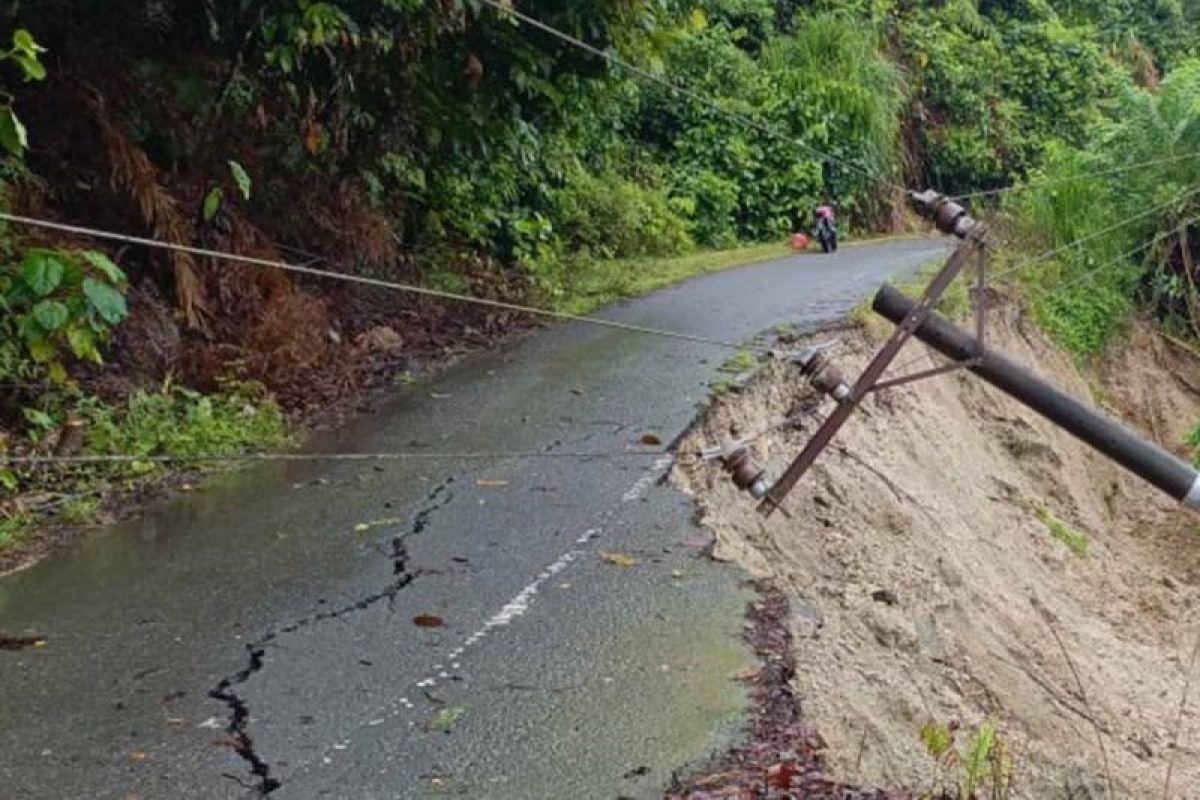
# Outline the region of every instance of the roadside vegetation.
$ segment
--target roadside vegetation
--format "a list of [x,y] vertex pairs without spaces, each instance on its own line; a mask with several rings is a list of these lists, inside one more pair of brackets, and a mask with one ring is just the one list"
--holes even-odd
[[[0,9],[0,210],[193,245],[580,313],[694,275],[784,253],[787,234],[808,224],[814,205],[834,201],[847,235],[899,231],[907,226],[899,186],[932,187],[954,194],[1021,186],[1020,191],[977,199],[977,213],[995,213],[1004,235],[998,259],[1011,265],[1087,236],[1086,243],[1012,274],[1040,324],[1081,360],[1098,355],[1134,312],[1153,313],[1178,336],[1195,337],[1200,316],[1194,265],[1200,148],[1197,4],[1037,0],[781,0],[519,3],[514,7],[715,102],[710,108],[623,71],[478,2],[269,0],[235,3],[129,0],[85,4],[48,0]],[[284,447],[312,415],[464,347],[482,346],[527,323],[520,315],[435,303],[207,259],[5,224],[0,235],[0,454],[195,455]],[[48,513],[83,522],[134,481],[153,481],[163,471],[149,461],[115,467],[2,469],[0,545]]]

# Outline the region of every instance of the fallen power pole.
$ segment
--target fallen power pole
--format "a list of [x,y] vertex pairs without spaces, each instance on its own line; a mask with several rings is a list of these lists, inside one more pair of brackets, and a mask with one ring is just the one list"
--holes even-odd
[[[1034,375],[1030,371],[1001,354],[981,347],[977,339],[937,314],[930,314],[914,333],[914,337],[951,359],[1124,467],[1189,507],[1200,510],[1200,473],[1187,463]],[[916,303],[893,286],[884,285],[874,298],[873,311],[897,324],[910,313]]]
[[[781,477],[773,483],[767,480],[766,471],[754,458],[746,442],[725,442],[711,453],[722,461],[734,484],[761,501],[758,511],[767,517],[782,506],[783,500],[803,477],[869,393],[966,368],[1190,508],[1200,510],[1200,473],[1187,463],[1052,386],[1003,355],[988,350],[984,339],[986,330],[985,285],[986,227],[972,219],[963,207],[934,192],[910,195],[917,209],[933,221],[938,229],[963,240],[917,301],[909,298],[893,287],[885,284],[875,297],[873,309],[898,327],[852,385],[846,381],[822,351],[805,350],[790,359],[815,388],[832,398],[838,404]],[[975,296],[976,335],[970,335],[932,311],[940,298],[964,269],[975,262],[978,266]],[[882,380],[886,371],[910,338],[916,338],[949,358],[952,363],[910,375]]]

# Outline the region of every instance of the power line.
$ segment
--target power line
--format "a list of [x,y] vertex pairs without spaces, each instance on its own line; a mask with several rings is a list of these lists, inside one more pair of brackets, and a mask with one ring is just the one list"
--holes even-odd
[[[1068,279],[1052,287],[1039,291],[1035,289],[1034,294],[1040,298],[1049,297],[1077,283],[1087,279],[1131,258],[1155,245],[1159,242],[1176,234],[1177,230],[1168,230],[1160,233],[1129,251],[1105,263],[1086,272]],[[1184,224],[1195,224],[1200,218],[1194,217]]]
[[1138,168],[1191,159],[1200,158],[1200,151],[1185,154],[1140,162],[1119,167],[1095,172],[1035,181],[987,190],[982,190],[953,196],[949,199],[958,201],[987,196],[993,196],[1018,191],[1023,191],[1077,181],[1127,172]]
[[[1150,248],[1159,242],[1176,234],[1176,230],[1169,230],[1160,233],[1119,256],[1108,261],[1079,275],[1072,277],[1046,289],[1033,289],[1033,294],[1036,299],[1044,299],[1052,296],[1076,284],[1086,280],[1118,264],[1129,259]],[[898,367],[895,371],[903,375],[910,368],[929,357],[927,353],[922,353]],[[1184,224],[1190,225],[1200,222],[1200,217],[1193,217]]]
[[605,327],[628,332],[686,341],[730,349],[766,352],[770,348],[725,341],[707,337],[595,317],[545,309],[504,301],[481,298],[454,292],[290,263],[283,261],[249,256],[157,240],[35,218],[0,212],[0,220],[22,225],[85,236],[97,239],[189,254],[195,256],[281,270],[321,278],[337,280],[399,291],[411,294],[499,309],[544,317]]
[[905,192],[905,187],[892,181],[863,163],[833,156],[773,126],[765,124],[738,112],[727,109],[715,100],[680,85],[607,51],[601,49],[522,12],[500,0],[480,0],[502,15],[510,16],[524,23],[570,44],[623,69],[665,88],[675,94],[693,101],[753,129],[802,148],[819,157],[822,161],[851,167],[868,177]]
[[1047,260],[1108,234],[1114,232],[1139,220],[1151,216],[1195,195],[1200,192],[1200,187],[1196,187],[1175,197],[1170,200],[1072,241],[1044,252],[1024,262],[994,274],[992,278],[998,278],[1006,276]]
[[444,452],[422,451],[353,453],[258,453],[171,455],[134,455],[126,454],[104,455],[44,456],[37,455],[23,456],[0,455],[0,465],[31,466],[70,465],[78,466],[101,465],[118,465],[144,463],[163,464],[261,462],[318,462],[341,461],[347,462],[432,460],[568,459],[572,460],[675,457],[669,450],[650,450],[600,451],[593,452],[511,451],[479,452]]
[[[1009,275],[1047,259],[1062,252],[1136,221],[1141,218],[1157,212],[1189,196],[1200,192],[1199,187],[1144,213],[1050,251],[1014,267],[995,274],[991,280]],[[1175,233],[1174,231],[1166,231],[1157,235],[1127,252],[1099,266],[1045,290],[1035,291],[1035,295],[1040,298],[1048,297],[1134,256]],[[924,353],[907,361],[892,372],[904,374],[908,369],[924,360],[928,356]],[[1188,224],[1196,223],[1200,218],[1193,218]]]

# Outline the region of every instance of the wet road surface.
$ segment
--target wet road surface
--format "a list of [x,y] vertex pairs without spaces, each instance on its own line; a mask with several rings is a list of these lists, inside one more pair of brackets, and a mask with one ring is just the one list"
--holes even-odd
[[[161,503],[140,520],[97,533],[34,568],[0,581],[0,631],[34,630],[48,636],[45,648],[0,653],[0,798],[246,798],[271,790],[271,798],[414,798],[446,796],[522,800],[659,796],[672,771],[711,753],[737,735],[744,698],[733,676],[750,662],[738,639],[747,595],[739,570],[702,559],[689,499],[657,482],[669,465],[654,458],[566,458],[563,453],[623,451],[650,432],[669,442],[687,427],[730,349],[573,324],[550,328],[460,364],[429,384],[413,386],[346,428],[310,442],[312,451],[543,452],[547,458],[264,465],[210,481],[202,490]],[[910,270],[944,252],[941,242],[907,241],[844,249],[834,256],[800,256],[707,276],[604,311],[608,318],[741,342],[781,322],[813,327],[839,319],[888,276]],[[603,553],[630,555],[637,566],[610,564]],[[441,619],[440,628],[414,624],[419,614]]]

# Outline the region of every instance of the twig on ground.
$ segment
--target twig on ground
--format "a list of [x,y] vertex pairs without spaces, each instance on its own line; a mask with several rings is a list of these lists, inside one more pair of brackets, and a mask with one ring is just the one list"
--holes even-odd
[[1115,797],[1112,776],[1106,747],[1104,743],[1104,732],[1095,718],[1095,713],[1091,705],[1079,673],[1058,631],[1054,616],[1035,598],[1030,598],[1030,601],[1051,632],[1064,658],[1075,681],[1081,699],[1090,714],[1089,720],[1092,724],[1095,732],[1104,767],[1107,787],[1107,793],[1110,800]]
[[1169,760],[1164,786],[1163,799],[1169,800],[1169,796],[1176,758],[1179,750],[1179,743],[1182,726],[1197,662],[1200,658],[1200,634],[1198,634],[1190,658],[1172,737],[1172,750]]

